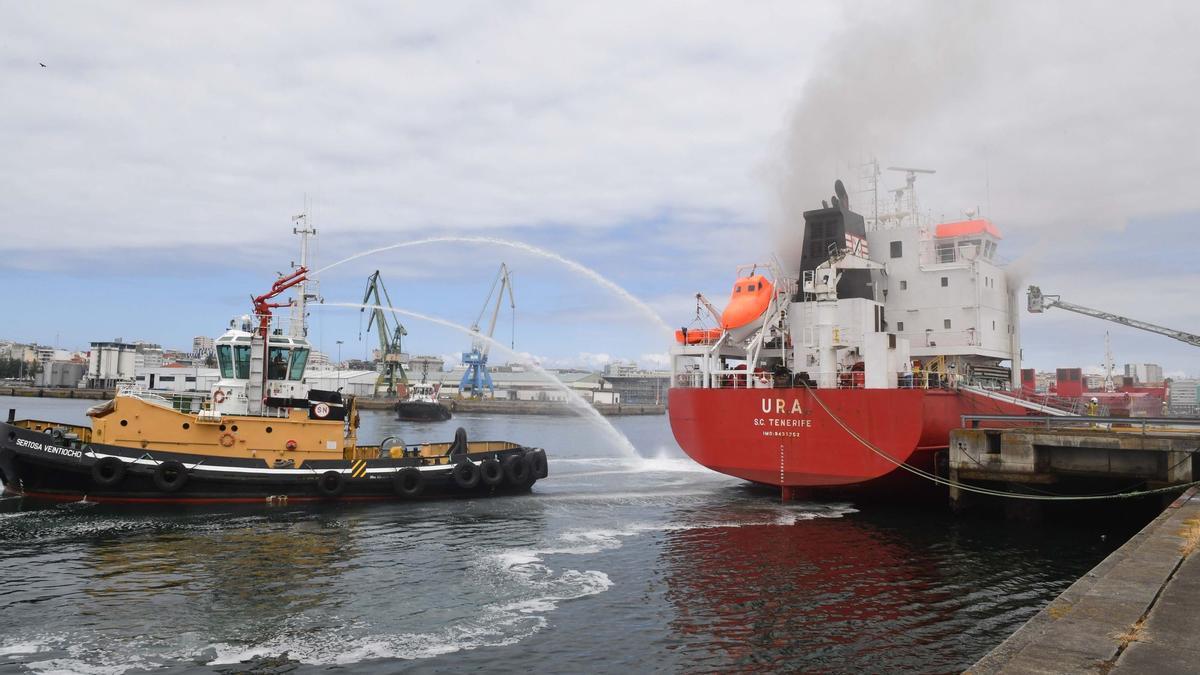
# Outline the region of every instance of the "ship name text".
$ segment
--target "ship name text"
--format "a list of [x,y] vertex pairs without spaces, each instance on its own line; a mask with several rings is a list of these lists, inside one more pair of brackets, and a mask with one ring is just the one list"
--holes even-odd
[[74,458],[82,458],[82,452],[66,448],[58,447],[22,438],[15,439],[15,444],[20,447],[25,447],[33,450],[46,452]]
[[[784,429],[801,429],[812,428],[812,419],[805,417],[790,417],[792,415],[804,415],[805,413],[798,398],[790,402],[782,398],[763,397],[761,404],[761,409],[763,413],[774,416],[757,418],[753,419],[753,427],[763,427],[762,436],[775,436],[798,437],[798,434],[793,431],[772,431],[767,428]],[[789,417],[779,417],[779,415],[789,415]]]

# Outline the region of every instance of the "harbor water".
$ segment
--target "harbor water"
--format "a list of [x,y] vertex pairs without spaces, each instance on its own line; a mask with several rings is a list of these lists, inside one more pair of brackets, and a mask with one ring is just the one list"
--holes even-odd
[[[642,458],[629,457],[589,418],[461,415],[445,423],[400,423],[385,412],[365,411],[360,437],[368,441],[391,435],[409,442],[450,439],[459,425],[474,439],[507,439],[547,448],[551,474],[529,496],[415,503],[146,509],[83,504],[35,508],[11,498],[0,505],[0,672],[22,672],[310,672],[338,666],[352,672],[702,672],[706,671],[949,672],[968,667],[1131,535],[1138,524],[1047,522],[1035,528],[1001,521],[965,521],[938,510],[846,503],[791,502],[691,463],[674,443],[665,415],[612,419]],[[80,422],[90,401],[0,398],[0,409],[17,408],[17,416]]]

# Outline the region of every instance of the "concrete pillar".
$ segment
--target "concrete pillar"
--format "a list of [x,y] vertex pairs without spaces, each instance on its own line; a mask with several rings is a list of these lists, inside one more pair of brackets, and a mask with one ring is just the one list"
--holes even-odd
[[1173,451],[1167,453],[1166,464],[1168,470],[1164,480],[1173,483],[1184,483],[1193,481],[1191,452],[1185,451]]

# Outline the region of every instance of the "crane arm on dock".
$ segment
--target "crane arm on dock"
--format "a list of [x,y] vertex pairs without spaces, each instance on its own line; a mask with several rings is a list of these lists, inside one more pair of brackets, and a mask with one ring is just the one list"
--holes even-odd
[[[515,312],[515,303],[510,272],[505,263],[501,263],[499,271],[480,313],[472,327],[473,332],[480,332],[479,325],[493,297],[495,297],[495,302],[486,337],[491,338],[493,337],[503,297],[507,290],[510,303],[510,310]],[[490,342],[484,342],[481,347],[481,353],[485,355],[489,352]]]
[[[391,328],[384,306],[392,308],[392,302],[380,275],[381,271],[377,270],[369,276],[362,304],[373,306],[366,330],[369,332],[374,324],[380,343],[380,359],[384,364],[382,373],[376,384],[376,394],[381,384],[385,385],[388,395],[396,393],[396,384],[407,384],[407,377],[403,365],[405,359],[402,346],[402,337],[407,335],[407,331],[398,318],[393,317],[395,328]],[[366,311],[368,307],[364,307],[359,311]]]
[[1166,336],[1186,343],[1193,346],[1200,347],[1200,335],[1193,334],[1126,317],[1108,312],[1078,305],[1061,300],[1060,296],[1043,294],[1039,287],[1031,285],[1028,290],[1028,311],[1032,313],[1041,313],[1048,308],[1055,307],[1151,332]]

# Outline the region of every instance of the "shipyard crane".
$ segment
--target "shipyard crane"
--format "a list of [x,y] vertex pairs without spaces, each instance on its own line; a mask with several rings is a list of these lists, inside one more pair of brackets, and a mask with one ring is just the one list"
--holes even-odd
[[[497,276],[477,318],[471,327],[471,331],[477,336],[473,338],[471,351],[462,353],[462,361],[466,368],[459,386],[460,396],[471,398],[483,398],[485,388],[489,393],[494,391],[491,375],[487,366],[488,353],[504,294],[508,292],[510,307],[513,317],[513,341],[515,345],[515,300],[513,294],[510,272],[505,263],[501,263]],[[482,339],[480,324],[494,296],[495,302],[485,339]]]
[[[382,365],[375,387],[375,395],[379,394],[380,389],[383,385],[388,396],[397,395],[397,384],[407,385],[408,381],[404,368],[407,357],[402,348],[402,337],[407,335],[407,331],[393,312],[386,312],[382,307],[392,308],[390,297],[380,275],[381,271],[377,270],[368,277],[362,304],[374,306],[366,329],[368,333],[374,324],[380,342],[379,359]],[[394,329],[387,317],[390,313],[395,324]],[[363,307],[359,312],[365,312],[368,307]]]
[[1031,285],[1028,290],[1028,311],[1032,313],[1042,313],[1046,308],[1057,307],[1070,311],[1167,336],[1186,343],[1193,346],[1200,347],[1200,336],[1177,330],[1095,309],[1090,308],[1063,301],[1056,295],[1047,295],[1042,293],[1039,287]]

